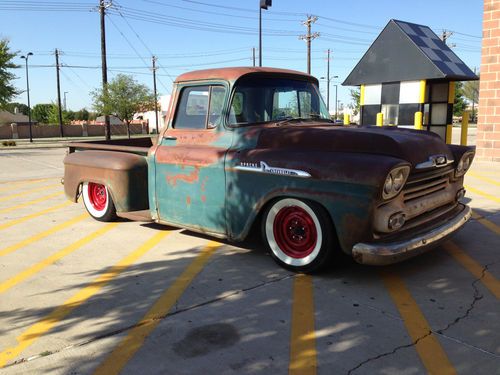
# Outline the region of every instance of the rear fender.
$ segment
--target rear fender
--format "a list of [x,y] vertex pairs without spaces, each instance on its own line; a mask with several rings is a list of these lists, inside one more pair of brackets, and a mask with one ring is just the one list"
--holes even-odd
[[107,187],[115,205],[117,212],[124,212],[144,210],[149,209],[148,196],[147,161],[144,156],[128,153],[91,150],[73,153],[66,156],[64,160],[65,169],[64,176],[64,188],[67,198],[75,203],[78,197],[79,187],[83,182],[92,182],[102,184]]

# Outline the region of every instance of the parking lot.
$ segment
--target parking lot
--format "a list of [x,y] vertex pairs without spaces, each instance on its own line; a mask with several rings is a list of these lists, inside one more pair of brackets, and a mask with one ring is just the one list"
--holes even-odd
[[111,374],[120,372],[124,374],[380,374],[500,374],[500,166],[476,162],[466,179],[467,199],[474,212],[473,219],[455,236],[433,251],[400,264],[387,267],[368,267],[346,260],[314,276],[297,275],[280,268],[274,263],[257,237],[242,244],[231,244],[175,228],[134,222],[101,223],[90,218],[81,204],[73,204],[65,199],[60,181],[63,173],[64,148],[0,149],[0,368],[0,373]]

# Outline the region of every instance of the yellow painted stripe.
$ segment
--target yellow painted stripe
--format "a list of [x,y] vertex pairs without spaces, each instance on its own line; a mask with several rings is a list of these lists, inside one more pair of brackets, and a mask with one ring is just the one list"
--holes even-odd
[[497,197],[490,194],[477,189],[467,185],[467,186],[464,187],[469,191],[473,193],[481,196],[488,199],[498,203],[500,203],[500,198]]
[[500,186],[500,182],[482,175],[475,172],[469,171],[468,170],[467,175],[485,182],[498,186]]
[[60,177],[53,177],[51,178],[31,179],[24,180],[10,181],[6,181],[0,182],[0,185],[7,185],[7,187],[0,188],[0,192],[1,191],[11,190],[13,185],[15,186],[18,185],[24,185],[34,183],[57,179],[60,179]]
[[30,201],[14,206],[2,209],[0,209],[0,213],[4,213],[16,210],[25,207],[34,205],[47,200],[61,195],[65,193],[62,192],[55,192],[57,193],[50,194],[34,200]]
[[3,367],[19,355],[37,339],[48,332],[75,309],[96,294],[114,278],[124,271],[155,246],[166,236],[171,232],[163,231],[156,234],[130,254],[128,255],[101,275],[96,278],[89,284],[67,300],[61,305],[57,307],[49,314],[42,318],[16,338],[18,344],[13,347],[7,348],[0,353],[0,368]]
[[500,235],[500,226],[499,226],[480,215],[473,211],[472,212],[472,218],[479,222],[480,223],[484,226],[498,235]]
[[316,340],[315,332],[314,309],[313,280],[311,276],[301,274],[296,276],[294,281],[291,331],[289,375],[312,375],[316,374],[317,365]]
[[59,184],[54,184],[50,185],[39,187],[21,192],[2,197],[0,197],[0,201],[4,201],[23,196],[28,195],[32,193],[49,189],[57,186],[61,187],[63,185]]
[[2,230],[8,228],[17,224],[19,224],[31,219],[44,215],[47,213],[57,210],[57,209],[65,207],[73,203],[71,202],[65,202],[60,204],[59,204],[41,211],[16,219],[7,222],[3,224],[0,224],[0,230]]
[[118,345],[95,371],[94,374],[100,374],[104,375],[119,374],[128,362],[141,347],[149,334],[153,331],[160,322],[160,318],[168,314],[168,313],[194,279],[203,268],[220,244],[212,241],[204,247],[202,251],[174,282],[159,298],[151,308],[139,322]]
[[456,374],[456,371],[444,351],[435,335],[431,333],[431,328],[416,302],[411,295],[404,282],[398,275],[390,272],[382,272],[381,277],[404,322],[406,328],[413,341],[420,339],[415,345],[416,350],[424,366],[430,374]]
[[41,271],[45,268],[82,247],[98,237],[106,233],[118,225],[115,223],[111,223],[104,226],[90,234],[46,258],[42,261],[32,266],[12,277],[0,283],[0,294],[5,292],[23,281]]
[[4,256],[18,250],[23,247],[27,246],[48,236],[62,230],[75,224],[90,216],[86,213],[83,214],[78,216],[67,221],[57,225],[49,229],[36,234],[32,236],[17,243],[2,249],[0,249],[0,256]]
[[495,295],[497,299],[500,299],[500,281],[493,276],[489,271],[485,271],[483,276],[483,271],[484,267],[471,258],[468,254],[464,252],[461,248],[451,241],[447,241],[442,247],[458,262],[467,270],[478,279],[481,279],[481,281],[486,288],[490,290],[491,293]]

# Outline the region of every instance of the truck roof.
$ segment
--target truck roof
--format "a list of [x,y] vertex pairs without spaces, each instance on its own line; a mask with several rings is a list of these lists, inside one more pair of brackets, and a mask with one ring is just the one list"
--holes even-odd
[[180,75],[176,78],[175,82],[191,81],[213,79],[218,79],[230,81],[235,81],[245,75],[256,73],[263,73],[282,74],[300,76],[304,79],[318,83],[316,78],[303,72],[292,70],[275,68],[265,67],[227,67],[225,68],[221,68],[207,69],[188,72]]

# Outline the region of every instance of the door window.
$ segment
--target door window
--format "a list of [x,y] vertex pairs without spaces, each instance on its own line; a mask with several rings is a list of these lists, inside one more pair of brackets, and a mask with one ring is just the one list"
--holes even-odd
[[207,86],[186,87],[182,91],[178,109],[174,120],[173,127],[177,129],[203,129],[216,127],[220,122],[226,91],[223,86]]

